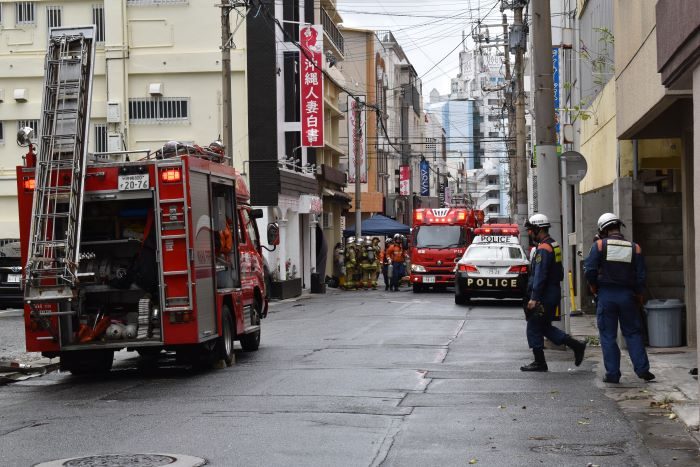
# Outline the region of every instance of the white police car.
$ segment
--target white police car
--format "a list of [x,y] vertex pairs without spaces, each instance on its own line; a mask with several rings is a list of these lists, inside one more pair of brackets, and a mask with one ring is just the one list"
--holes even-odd
[[526,292],[529,261],[520,244],[517,235],[478,235],[457,263],[455,269],[455,304],[465,304],[472,298],[477,297],[522,299]]

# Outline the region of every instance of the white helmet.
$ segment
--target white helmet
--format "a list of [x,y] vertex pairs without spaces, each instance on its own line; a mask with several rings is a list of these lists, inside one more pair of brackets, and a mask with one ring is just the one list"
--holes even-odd
[[549,228],[551,225],[547,216],[543,214],[538,213],[531,216],[525,224],[526,229],[530,229],[534,228],[536,229],[545,228]]
[[613,213],[603,213],[599,218],[597,223],[598,229],[601,233],[605,229],[614,225],[620,225],[624,226],[624,225],[618,216]]
[[401,237],[401,235],[397,233],[396,233],[393,238],[395,242],[396,241],[400,241]]

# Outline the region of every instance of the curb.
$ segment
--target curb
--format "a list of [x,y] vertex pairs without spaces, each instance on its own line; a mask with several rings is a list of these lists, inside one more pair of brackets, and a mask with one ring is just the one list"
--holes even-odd
[[16,362],[0,361],[0,386],[47,374],[60,368],[60,362],[50,360],[45,357],[30,364],[23,364]]

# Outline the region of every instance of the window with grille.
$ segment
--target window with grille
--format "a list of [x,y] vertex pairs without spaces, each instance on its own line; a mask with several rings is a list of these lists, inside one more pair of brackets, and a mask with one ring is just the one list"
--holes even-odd
[[97,43],[104,42],[105,38],[105,29],[104,6],[102,5],[93,5],[92,9],[93,19],[93,23],[96,27],[96,33],[95,40]]
[[3,143],[4,143],[4,129],[3,122],[0,122],[0,144]]
[[47,6],[47,25],[49,32],[51,28],[58,27],[62,26],[62,6]]
[[35,6],[34,2],[15,2],[16,18],[16,24],[20,25],[35,24]]
[[95,139],[94,137],[95,145],[95,152],[108,152],[107,135],[107,124],[94,124],[94,130]]
[[129,121],[137,123],[170,122],[178,122],[189,121],[189,98],[147,98],[143,99],[129,99]]
[[18,123],[17,131],[25,127],[29,127],[33,129],[33,133],[31,139],[32,142],[36,142],[38,138],[39,128],[39,122],[38,118],[33,120],[19,120]]

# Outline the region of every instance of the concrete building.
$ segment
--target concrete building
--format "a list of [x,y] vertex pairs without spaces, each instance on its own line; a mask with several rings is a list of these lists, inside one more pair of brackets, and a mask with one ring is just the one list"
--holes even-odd
[[[108,1],[58,0],[50,2],[0,2],[0,21],[3,39],[0,43],[0,67],[3,71],[0,83],[0,231],[3,237],[18,237],[18,223],[14,167],[22,162],[23,151],[14,144],[18,127],[31,126],[39,133],[44,61],[49,27],[96,24],[97,40],[89,151],[156,149],[170,139],[208,145],[222,134],[221,59],[220,9],[212,5],[203,6],[180,0],[112,0]],[[234,164],[240,170],[248,156],[246,57],[246,24],[241,24],[233,38],[236,48],[231,51],[232,91],[234,98],[233,120]],[[236,27],[237,15],[232,15],[232,29]]]
[[508,128],[507,112],[505,106],[505,80],[503,56],[495,53],[480,53],[466,49],[466,43],[459,56],[460,70],[457,76],[451,80],[451,93],[442,97],[434,90],[431,94],[430,109],[442,116],[448,142],[448,151],[456,157],[463,157],[464,166],[462,170],[464,182],[457,184],[457,195],[462,194],[462,201],[485,211],[486,219],[509,216],[510,207],[508,157],[506,149],[506,139]]
[[[384,201],[388,191],[388,159],[386,151],[379,151],[379,139],[384,139],[384,131],[377,115],[386,112],[387,107],[385,87],[389,84],[386,78],[386,51],[378,36],[374,31],[360,29],[340,28],[346,43],[345,61],[341,64],[347,90],[357,96],[361,96],[368,105],[363,111],[365,125],[362,129],[362,142],[366,156],[364,167],[361,171],[361,201],[360,206],[363,220],[377,213],[385,213]],[[355,225],[355,177],[348,177],[349,186],[347,190],[352,200],[352,205],[348,212],[347,225]],[[350,147],[350,140],[353,136],[353,130],[346,125],[342,125],[339,129],[341,142],[345,148]],[[349,173],[354,174],[354,159],[348,151],[348,158],[343,160],[347,167]],[[345,101],[346,108],[349,101]],[[346,121],[352,121],[349,117]]]
[[[379,126],[377,144],[377,156],[381,166],[380,172],[386,179],[385,214],[405,224],[410,225],[415,194],[419,186],[419,163],[424,150],[424,125],[422,97],[422,84],[400,45],[390,31],[377,31],[377,35],[383,48],[383,54],[377,58],[378,74],[382,81],[381,98],[378,102],[382,102],[384,119]],[[400,166],[408,166],[410,175],[408,194],[400,194]]]
[[[698,192],[695,172],[696,148],[693,104],[696,87],[693,82],[693,73],[697,74],[697,39],[693,34],[700,22],[697,10],[682,2],[644,0],[632,4],[623,1],[579,0],[574,14],[569,16],[566,24],[553,24],[553,31],[570,26],[575,33],[574,40],[580,48],[571,52],[572,73],[578,83],[570,88],[571,101],[562,104],[564,122],[571,122],[575,128],[572,148],[579,150],[588,161],[588,173],[581,183],[576,194],[576,219],[568,239],[572,249],[587,255],[600,213],[611,211],[619,214],[626,224],[624,234],[641,245],[648,267],[647,298],[677,298],[685,303],[684,344],[697,347],[698,327],[698,285],[695,201]],[[582,280],[579,258],[575,271],[578,278],[577,291],[583,308],[591,309],[591,298]]]
[[[279,224],[282,241],[275,251],[265,255],[274,279],[285,280],[295,276],[301,278],[303,289],[312,287],[312,274],[317,273],[317,280],[323,280],[324,272],[330,272],[333,245],[340,239],[342,226],[341,215],[348,206],[349,197],[341,191],[346,184],[344,175],[339,169],[341,159],[346,158],[346,149],[340,138],[340,128],[344,125],[345,113],[340,109],[345,97],[341,89],[345,82],[337,64],[343,61],[345,50],[344,36],[337,27],[341,20],[333,0],[280,1],[263,0],[260,13],[247,17],[249,122],[250,152],[249,168],[253,205],[265,207],[263,222],[275,221]],[[300,58],[298,44],[300,23],[322,25],[324,58],[323,69],[324,137],[323,148],[301,147],[300,94]],[[279,28],[273,18],[283,26]]]
[[[566,139],[563,131],[558,134],[561,150],[579,150],[587,160],[588,172],[580,184],[566,187],[572,204],[562,209],[574,214],[569,225],[563,225],[563,243],[571,260],[567,267],[573,274],[578,307],[593,313],[593,301],[583,278],[582,264],[597,231],[596,221],[603,212],[616,212],[626,224],[625,235],[642,245],[648,269],[647,298],[680,299],[686,302],[684,340],[690,346],[697,346],[696,287],[692,161],[692,92],[685,69],[673,72],[685,78],[677,82],[671,77],[666,83],[658,71],[678,59],[671,56],[685,46],[675,22],[682,15],[685,31],[696,27],[691,13],[683,9],[667,8],[652,0],[635,2],[600,0],[578,0],[574,9],[568,1],[551,0],[553,58],[558,60],[559,105],[555,105],[561,128],[570,124],[573,130]],[[673,37],[661,41],[657,36],[660,30],[656,15],[662,8],[666,19]]]

